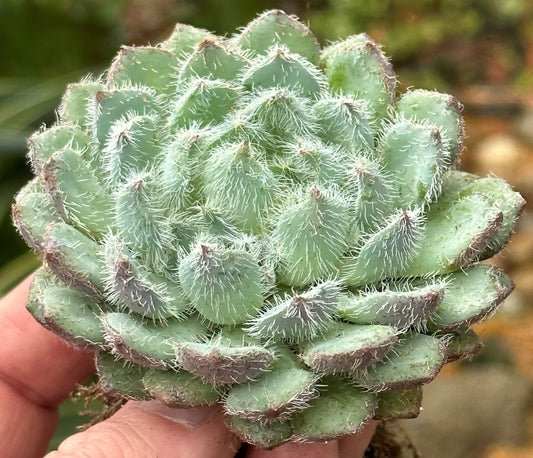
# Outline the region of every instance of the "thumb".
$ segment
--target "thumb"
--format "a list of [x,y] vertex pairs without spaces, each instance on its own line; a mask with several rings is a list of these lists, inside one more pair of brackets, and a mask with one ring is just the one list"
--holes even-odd
[[57,451],[49,453],[45,458],[83,458],[119,458],[126,457],[131,458],[164,457],[181,458],[233,458],[240,445],[240,441],[226,428],[221,411],[216,407],[204,407],[188,409],[170,408],[156,401],[130,401],[113,416],[81,433],[75,434],[64,441]]

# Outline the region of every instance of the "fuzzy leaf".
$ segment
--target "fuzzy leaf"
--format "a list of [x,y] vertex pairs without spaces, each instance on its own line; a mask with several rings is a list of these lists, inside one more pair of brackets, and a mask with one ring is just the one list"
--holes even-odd
[[174,132],[178,128],[189,128],[196,124],[203,127],[213,123],[218,123],[224,120],[225,116],[234,109],[240,95],[238,87],[231,83],[221,80],[212,80],[197,78],[188,82],[188,87],[176,101],[171,113],[169,123]]
[[402,390],[388,390],[378,393],[378,406],[374,415],[374,419],[379,420],[405,419],[412,418],[416,418],[420,413],[422,409],[422,387]]
[[449,284],[446,289],[442,300],[430,318],[428,325],[431,329],[454,330],[467,326],[482,320],[491,315],[503,301],[514,289],[514,285],[503,271],[491,266],[480,264],[464,270],[454,272],[447,277]]
[[276,179],[258,153],[247,141],[240,144],[226,144],[213,151],[211,156],[205,165],[205,174],[210,177],[205,184],[204,189],[207,200],[207,205],[216,208],[224,208],[226,213],[230,215],[241,229],[255,233],[259,233],[264,225],[263,216],[272,205],[276,186]]
[[384,224],[376,232],[364,235],[359,240],[355,255],[343,258],[340,269],[340,275],[344,283],[350,286],[360,286],[373,283],[388,278],[399,276],[414,254],[419,251],[418,247],[423,236],[424,222],[419,210],[411,211],[400,210],[385,220]]
[[309,62],[297,55],[290,53],[287,48],[275,46],[268,50],[268,53],[264,56],[253,60],[249,67],[242,73],[242,83],[244,87],[250,91],[262,89],[275,88],[281,86],[306,97],[318,96],[326,87],[327,83],[322,73],[315,67],[309,64]]
[[398,112],[407,118],[412,119],[417,122],[426,122],[437,127],[449,156],[447,162],[448,166],[454,164],[458,159],[463,147],[462,143],[464,136],[464,121],[461,114],[463,107],[453,96],[432,91],[416,89],[405,93],[398,102],[397,107]]
[[32,169],[35,175],[39,175],[46,161],[57,151],[65,149],[71,149],[78,152],[83,156],[86,149],[90,148],[91,140],[87,133],[82,130],[75,124],[59,124],[45,130],[39,131],[30,137],[28,141],[29,147],[29,151],[28,155]]
[[371,419],[376,408],[377,402],[375,395],[355,386],[345,379],[329,376],[320,381],[326,386],[318,398],[311,400],[308,408],[295,414],[292,421],[295,435],[299,440],[310,441],[323,441],[332,440],[338,437],[357,433]]
[[378,159],[370,159],[364,156],[350,158],[347,180],[342,186],[342,188],[346,194],[354,200],[354,219],[353,224],[360,230],[366,232],[370,232],[374,230],[376,226],[383,224],[383,220],[392,214],[394,209],[393,204],[396,198],[396,194],[391,177],[386,173],[381,163]]
[[358,154],[368,152],[374,152],[374,138],[373,127],[370,114],[367,106],[363,99],[354,98],[347,95],[343,95],[338,97],[326,97],[318,101],[313,107],[317,114],[318,122],[320,129],[319,133],[321,138],[325,141],[341,145],[350,151]]
[[479,353],[483,345],[478,336],[471,328],[466,330],[459,330],[444,336],[446,359],[446,363],[453,362],[467,358],[467,359],[471,359]]
[[111,66],[108,73],[108,86],[112,88],[120,88],[126,86],[144,85],[155,89],[159,92],[167,93],[171,96],[175,90],[176,79],[175,75],[177,64],[178,63],[175,55],[162,49],[153,47],[135,47],[123,46]]
[[126,246],[152,270],[160,271],[175,263],[174,236],[171,226],[171,221],[166,209],[158,205],[158,198],[161,191],[160,184],[156,177],[146,171],[132,176],[124,183],[117,187],[115,198],[115,219],[116,233]]
[[335,308],[340,293],[338,284],[330,281],[321,283],[298,295],[286,296],[282,299],[277,295],[276,300],[276,305],[266,310],[252,321],[247,331],[250,335],[269,340],[276,340],[281,339],[295,342],[315,338],[320,332],[334,325],[333,316]]
[[158,400],[168,406],[180,408],[188,408],[215,404],[220,399],[220,393],[212,386],[202,381],[194,375],[184,371],[174,371],[148,370],[143,377],[142,382],[146,391],[148,391],[153,398]]
[[179,58],[181,58],[194,50],[196,46],[205,40],[216,40],[217,37],[209,32],[203,29],[196,28],[192,26],[178,23],[175,27],[171,35],[166,40],[161,43],[161,48],[172,53]]
[[368,368],[368,373],[356,377],[356,382],[366,388],[378,391],[395,389],[410,389],[429,382],[437,375],[445,360],[444,351],[441,341],[435,337],[414,333],[407,335],[396,345],[385,359]]
[[61,221],[61,217],[57,213],[48,196],[44,191],[38,178],[34,178],[19,191],[15,198],[15,202],[12,207],[12,217],[15,227],[29,247],[39,253],[43,252],[44,241],[46,229],[50,223],[54,222]]
[[300,345],[300,356],[303,361],[316,372],[329,374],[348,373],[354,373],[383,358],[397,341],[396,331],[389,326],[375,325],[354,325],[340,322],[337,326],[324,333],[322,336]]
[[176,367],[175,348],[184,341],[199,341],[206,336],[207,330],[194,316],[182,321],[174,319],[159,323],[139,317],[133,314],[115,312],[104,314],[103,319],[103,327],[105,331],[105,338],[113,352],[125,359],[146,367],[159,368]]
[[101,246],[74,228],[62,222],[48,224],[45,235],[43,249],[47,266],[62,280],[68,285],[87,295],[102,298],[105,287],[105,278],[103,268],[103,255]]
[[[285,88],[276,88],[261,90],[251,98],[241,112],[241,116],[256,123],[270,133],[262,143],[265,147],[275,147],[273,153],[279,149],[279,141],[283,143],[295,139],[308,137],[314,133],[316,129],[314,125],[316,117],[312,110],[308,99]],[[268,144],[269,136],[278,140],[273,146]]]
[[283,176],[282,181],[291,181],[307,185],[317,184],[321,186],[335,186],[341,188],[345,183],[347,178],[346,171],[338,167],[339,162],[343,162],[348,153],[341,148],[331,146],[321,141],[320,139],[311,137],[299,139],[287,145],[284,152],[271,158],[270,167],[275,173]]
[[[89,166],[77,152],[69,149],[65,149],[57,152],[48,159],[42,170],[42,180],[56,210],[66,221],[93,238],[101,238],[113,224],[112,205],[111,197],[105,191],[95,175],[91,171]],[[84,177],[80,181],[79,177]]]
[[493,200],[503,214],[502,224],[489,241],[488,245],[482,255],[483,259],[491,257],[500,251],[506,245],[512,234],[519,216],[525,205],[525,201],[521,195],[513,190],[511,186],[504,181],[496,177],[492,177],[478,178],[473,175],[458,171],[452,171],[446,175],[444,183],[446,186],[446,198],[450,199],[464,197],[477,193],[483,194]]
[[429,274],[445,273],[469,266],[478,260],[501,226],[503,218],[503,214],[494,201],[480,194],[473,194],[457,201],[448,201],[438,202],[431,207],[427,217],[427,222],[424,234],[419,244],[419,249],[416,256],[410,260],[409,265],[400,274],[411,276],[423,276]]
[[273,352],[263,346],[260,341],[247,336],[239,328],[228,331],[225,327],[221,332],[206,343],[187,342],[179,345],[176,349],[177,360],[183,368],[199,377],[203,380],[213,385],[221,385],[239,383],[254,379],[263,372],[268,369],[274,358]]
[[308,401],[317,395],[315,388],[316,376],[311,372],[300,368],[287,347],[281,353],[272,365],[271,370],[260,375],[256,380],[234,386],[229,392],[225,400],[224,408],[227,413],[248,420],[266,422],[287,419],[296,411],[306,408]]
[[271,235],[273,248],[279,253],[280,264],[276,273],[279,281],[284,284],[294,286],[304,286],[335,272],[335,266],[346,247],[346,242],[349,228],[348,207],[338,193],[313,185],[308,190],[299,200],[286,208],[277,221],[276,226]]
[[105,346],[104,336],[99,317],[102,307],[89,296],[84,295],[70,288],[57,286],[44,289],[39,298],[40,307],[45,327],[50,330],[75,347],[91,349]]
[[85,79],[78,83],[72,83],[67,86],[67,89],[62,99],[61,105],[59,109],[59,117],[62,122],[73,123],[78,125],[85,130],[89,130],[91,122],[92,105],[96,93],[103,90],[102,82]]
[[397,190],[396,203],[396,208],[413,208],[435,201],[440,193],[442,177],[446,165],[449,161],[447,153],[443,148],[440,133],[435,127],[418,124],[407,120],[401,119],[384,128],[380,142],[379,151],[383,159],[383,163]]
[[36,321],[43,325],[45,324],[44,318],[40,304],[40,299],[44,291],[45,290],[51,287],[60,286],[65,286],[51,271],[43,266],[38,269],[35,273],[32,280],[29,292],[28,299],[26,303],[26,308]]
[[280,10],[271,10],[260,15],[245,28],[241,33],[235,37],[235,41],[242,49],[247,50],[255,54],[264,54],[272,45],[284,45],[293,53],[301,55],[314,64],[318,63],[320,49],[317,41],[307,26],[297,20],[294,16],[290,16]]
[[127,87],[110,91],[99,91],[94,94],[94,102],[91,114],[94,126],[94,136],[101,148],[105,147],[106,141],[110,134],[111,128],[116,121],[126,117],[139,116],[151,114],[159,114],[159,109],[160,101],[153,90],[146,87],[138,86],[140,87]]
[[341,318],[355,324],[374,324],[389,325],[402,330],[406,329],[412,326],[420,327],[429,317],[442,300],[447,283],[435,281],[426,286],[416,287],[411,287],[407,285],[403,288],[392,283],[392,289],[385,289],[381,291],[363,291],[357,295],[349,294],[341,296],[336,312]]
[[152,116],[144,115],[118,119],[112,126],[103,151],[106,171],[110,181],[114,184],[125,181],[133,175],[141,173],[144,169],[150,169],[155,163],[161,142],[158,133],[157,119]]
[[256,261],[251,254],[241,250],[224,249],[218,246],[199,243],[181,262],[179,268],[179,276],[182,287],[186,295],[198,312],[204,317],[212,322],[219,324],[240,324],[257,314],[263,303],[262,273]]
[[321,55],[321,64],[328,79],[331,90],[335,93],[349,94],[367,101],[374,117],[386,118],[388,108],[394,99],[396,88],[396,77],[391,64],[378,45],[373,42],[368,35],[364,34],[354,35],[345,40],[333,44],[323,49]]
[[129,399],[140,400],[149,399],[150,396],[143,385],[142,381],[143,377],[148,370],[144,367],[119,360],[113,355],[107,352],[101,351],[96,354],[96,369],[102,390],[113,395],[120,395],[125,398]]
[[207,39],[198,44],[195,50],[190,55],[182,67],[179,76],[182,81],[191,78],[198,78],[220,79],[230,81],[234,81],[247,63],[244,57],[227,49],[220,41],[215,41]]
[[227,423],[232,432],[244,441],[257,447],[270,449],[278,446],[290,439],[293,431],[290,421],[269,421],[268,423],[249,420],[244,419],[237,416],[228,416]]
[[105,259],[106,271],[105,290],[108,300],[123,309],[127,309],[147,318],[162,319],[170,317],[180,318],[190,305],[186,300],[182,289],[169,279],[151,271],[134,259],[124,246],[113,237],[109,237],[106,241],[105,250]]

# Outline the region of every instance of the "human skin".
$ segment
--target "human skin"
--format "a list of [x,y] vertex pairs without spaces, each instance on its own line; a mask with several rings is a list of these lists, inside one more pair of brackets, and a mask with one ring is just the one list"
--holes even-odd
[[[95,372],[93,353],[70,347],[34,320],[25,307],[31,280],[30,276],[0,300],[0,441],[3,458],[42,457],[58,424],[58,406],[66,399],[77,384],[82,382]],[[170,408],[156,401],[130,401],[113,416],[81,433],[75,434],[64,441],[57,451],[49,453],[46,458],[123,458],[157,457],[162,458],[232,458],[241,445],[241,441],[226,428],[222,413],[218,407],[183,409]],[[252,447],[247,448],[246,457],[253,458],[361,458],[375,430],[376,422],[370,422],[361,433],[326,443],[286,444],[269,451]]]

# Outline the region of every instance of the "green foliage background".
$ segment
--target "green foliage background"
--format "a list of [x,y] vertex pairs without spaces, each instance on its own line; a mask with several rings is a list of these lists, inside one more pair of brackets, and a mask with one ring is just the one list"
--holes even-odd
[[[87,73],[98,74],[107,67],[121,44],[157,43],[168,34],[176,22],[184,22],[211,30],[219,34],[228,34],[266,9],[279,8],[298,15],[309,24],[322,43],[365,31],[376,41],[383,44],[386,53],[391,56],[401,80],[415,86],[450,92],[463,85],[484,84],[512,86],[519,91],[530,91],[533,86],[533,3],[521,0],[292,0],[234,0],[230,2],[215,0],[1,0],[0,5],[0,137],[0,237],[3,248],[0,252],[0,293],[4,293],[37,266],[37,261],[11,226],[10,209],[14,193],[31,177],[26,162],[26,138],[41,125],[54,124],[56,108],[66,84],[78,80]],[[74,430],[75,425],[83,420],[76,416],[76,407],[68,404],[63,407],[61,428],[52,446]]]

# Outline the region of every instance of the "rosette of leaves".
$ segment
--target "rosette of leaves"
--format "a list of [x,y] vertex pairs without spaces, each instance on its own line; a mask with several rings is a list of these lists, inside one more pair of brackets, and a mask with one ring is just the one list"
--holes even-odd
[[29,140],[29,158],[36,177],[18,193],[13,209],[14,223],[29,246],[41,255],[44,264],[34,277],[28,308],[38,321],[74,346],[94,349],[102,388],[128,399],[158,399],[171,406],[223,405],[229,426],[248,443],[270,448],[289,440],[312,441],[329,439],[356,432],[371,418],[413,418],[420,410],[421,386],[434,378],[444,363],[475,354],[480,344],[470,325],[490,315],[512,290],[512,283],[501,270],[478,262],[500,251],[510,237],[524,200],[498,177],[480,178],[457,170],[463,135],[462,107],[452,96],[418,89],[397,95],[394,70],[381,49],[364,33],[321,49],[306,25],[278,10],[264,13],[230,39],[179,23],[169,38],[155,47],[123,47],[109,69],[98,79],[86,79],[67,87],[55,125],[36,132]]

